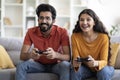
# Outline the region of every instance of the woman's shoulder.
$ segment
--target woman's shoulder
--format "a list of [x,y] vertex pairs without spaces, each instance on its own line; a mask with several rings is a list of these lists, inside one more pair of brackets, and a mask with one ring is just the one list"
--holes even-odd
[[108,35],[104,33],[98,33],[100,37],[108,37]]
[[104,33],[99,33],[98,37],[99,36],[98,38],[101,39],[108,39],[108,35]]
[[72,33],[72,36],[80,36],[81,35],[80,31],[79,33]]
[[81,33],[72,33],[71,37],[74,38],[76,38],[79,39],[77,38],[81,39],[82,38]]

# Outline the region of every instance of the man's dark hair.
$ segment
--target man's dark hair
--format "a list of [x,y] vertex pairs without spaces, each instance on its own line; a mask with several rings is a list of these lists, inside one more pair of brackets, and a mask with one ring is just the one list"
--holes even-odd
[[54,7],[48,4],[41,4],[37,7],[36,12],[36,13],[39,18],[40,12],[44,11],[42,12],[47,11],[48,11],[52,13],[52,19],[54,20],[56,17],[56,11]]

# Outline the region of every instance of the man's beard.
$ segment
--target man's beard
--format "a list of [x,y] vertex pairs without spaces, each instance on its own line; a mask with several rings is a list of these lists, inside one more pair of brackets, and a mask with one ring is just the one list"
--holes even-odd
[[[50,29],[52,26],[52,24],[50,25],[46,23],[41,23],[40,25],[39,23],[40,31],[43,32],[47,32],[49,29],[50,31]],[[48,27],[43,27],[46,26]]]

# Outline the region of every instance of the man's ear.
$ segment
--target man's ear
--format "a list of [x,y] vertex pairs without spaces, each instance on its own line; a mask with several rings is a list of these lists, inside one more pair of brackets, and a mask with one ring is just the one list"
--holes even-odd
[[54,18],[53,23],[55,23],[56,19],[55,20]]

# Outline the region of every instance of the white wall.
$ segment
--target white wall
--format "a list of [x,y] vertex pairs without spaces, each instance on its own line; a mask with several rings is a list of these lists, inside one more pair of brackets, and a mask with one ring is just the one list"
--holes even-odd
[[[118,18],[120,18],[120,0],[88,0],[89,2],[88,6],[95,11],[101,20],[105,25],[108,31],[112,28],[110,27],[115,24],[115,20]],[[100,2],[103,1],[105,2]]]

